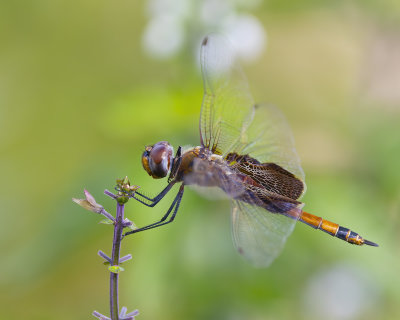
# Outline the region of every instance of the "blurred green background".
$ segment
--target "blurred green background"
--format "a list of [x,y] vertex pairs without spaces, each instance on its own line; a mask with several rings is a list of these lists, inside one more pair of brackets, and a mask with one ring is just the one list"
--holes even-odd
[[[396,1],[219,1],[175,1],[65,1],[51,0],[23,1],[0,1],[0,130],[1,210],[0,319],[89,319],[93,310],[108,313],[109,275],[96,253],[99,249],[110,253],[113,228],[97,224],[99,217],[83,210],[71,201],[71,197],[82,197],[85,187],[113,214],[116,206],[102,194],[104,188],[112,189],[116,179],[127,175],[147,193],[155,194],[165,186],[166,181],[153,181],[142,169],[140,158],[144,145],[167,139],[175,146],[199,143],[197,126],[203,90],[196,59],[201,37],[208,31],[221,28],[215,23],[224,14],[249,17],[261,26],[265,49],[244,66],[255,100],[275,103],[282,109],[292,127],[306,176],[308,190],[304,200],[308,211],[339,223],[380,244],[379,248],[355,247],[303,225],[297,226],[280,257],[267,269],[254,269],[237,254],[231,243],[229,201],[208,201],[190,190],[186,191],[177,220],[167,227],[138,234],[123,241],[122,254],[133,253],[133,261],[126,262],[120,285],[121,304],[141,311],[140,319],[354,319],[400,319],[399,243],[400,172],[400,3]],[[148,209],[133,201],[127,204],[126,214],[139,226],[155,221],[165,212],[172,198],[172,194],[154,209]],[[165,19],[172,29],[162,26],[163,13],[172,13]],[[173,42],[162,43],[172,35]]]

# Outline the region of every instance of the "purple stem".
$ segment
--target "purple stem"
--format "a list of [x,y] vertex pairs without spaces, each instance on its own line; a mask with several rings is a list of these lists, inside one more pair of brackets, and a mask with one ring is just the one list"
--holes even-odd
[[[124,213],[124,204],[120,204],[117,200],[117,211],[115,221],[113,242],[111,264],[113,266],[119,266],[120,252],[121,240],[122,240]],[[110,312],[112,320],[118,320],[119,318],[118,312],[119,312],[118,290],[118,286],[119,274],[117,273],[110,272]]]

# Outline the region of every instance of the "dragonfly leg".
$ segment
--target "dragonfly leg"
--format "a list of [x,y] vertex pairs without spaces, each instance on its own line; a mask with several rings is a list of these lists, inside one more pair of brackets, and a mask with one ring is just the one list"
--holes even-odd
[[[154,198],[150,198],[144,195],[139,192],[135,192],[135,195],[130,198],[132,198],[145,205],[149,207],[154,207],[158,202],[162,200],[164,196],[168,193],[175,183],[174,181],[173,181],[169,183],[166,188],[165,188],[155,197]],[[137,195],[138,195],[146,200],[150,202],[150,204],[134,196]]]
[[[164,216],[160,220],[156,222],[141,228],[130,231],[125,233],[124,237],[130,234],[140,232],[146,230],[147,230],[165,225],[174,221],[176,215],[180,205],[182,198],[184,190],[184,185],[182,184],[175,198],[170,207]],[[165,221],[170,215],[172,211],[172,214],[169,220]]]

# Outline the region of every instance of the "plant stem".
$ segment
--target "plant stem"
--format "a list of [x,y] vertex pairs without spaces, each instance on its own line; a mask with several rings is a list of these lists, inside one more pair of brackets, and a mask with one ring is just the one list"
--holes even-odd
[[[124,210],[124,204],[120,204],[117,200],[117,210],[115,222],[114,231],[111,264],[113,266],[119,266],[120,248],[121,243],[123,230]],[[118,273],[110,272],[110,314],[112,320],[118,320],[119,316],[118,285],[119,275]]]

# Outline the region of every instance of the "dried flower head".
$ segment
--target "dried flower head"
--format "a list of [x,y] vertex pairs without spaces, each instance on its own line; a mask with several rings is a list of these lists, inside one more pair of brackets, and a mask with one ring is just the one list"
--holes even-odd
[[102,206],[96,202],[93,196],[85,189],[84,191],[85,195],[85,199],[79,199],[73,198],[72,200],[79,205],[85,209],[93,212],[101,214],[104,211],[103,206]]
[[123,179],[117,179],[117,190],[120,192],[128,194],[133,194],[137,191],[136,190],[140,188],[139,186],[135,185],[131,185],[131,184],[127,176]]

